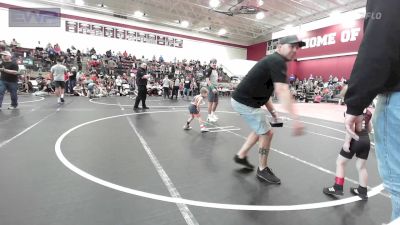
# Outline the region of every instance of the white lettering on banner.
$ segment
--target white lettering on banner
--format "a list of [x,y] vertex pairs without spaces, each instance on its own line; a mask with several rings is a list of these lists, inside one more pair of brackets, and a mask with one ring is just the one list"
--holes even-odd
[[342,43],[352,41],[356,41],[357,36],[358,37],[360,30],[360,28],[353,28],[349,30],[346,30],[342,31],[341,36],[341,41]]
[[359,33],[361,30],[360,28],[354,28],[352,29],[351,30],[351,39],[349,40],[354,41],[356,41],[357,37],[358,37]]
[[[303,39],[303,41],[307,44],[301,49],[313,48],[323,46],[327,46],[336,44],[336,39],[337,33],[335,32],[336,33],[331,33],[320,36],[311,37]],[[350,28],[352,29],[343,30],[340,35],[340,42],[343,43],[349,42],[356,41],[358,37],[361,30],[361,28]]]
[[341,37],[341,42],[348,42],[350,39],[350,31],[348,30],[344,30],[343,32],[342,30]]
[[306,46],[302,48],[304,49],[307,48],[311,48],[323,46],[332,45],[336,43],[335,39],[336,35],[336,33],[332,33],[322,36],[312,37],[308,39],[306,39],[302,40],[306,43]]

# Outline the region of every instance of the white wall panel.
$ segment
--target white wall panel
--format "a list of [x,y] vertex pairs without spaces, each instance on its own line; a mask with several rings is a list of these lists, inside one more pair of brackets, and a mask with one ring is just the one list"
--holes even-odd
[[[183,40],[183,48],[178,48],[145,43],[140,43],[132,41],[88,35],[65,32],[65,23],[66,19],[62,19],[61,23],[61,27],[52,28],[12,27],[8,27],[8,9],[0,8],[0,29],[1,27],[0,39],[9,42],[14,38],[20,43],[22,47],[27,47],[32,48],[37,46],[39,40],[44,47],[49,42],[53,44],[59,43],[62,49],[64,50],[72,45],[81,50],[94,47],[98,52],[103,53],[111,48],[114,51],[126,51],[139,57],[143,55],[147,58],[151,58],[154,55],[158,56],[162,55],[165,60],[171,61],[175,56],[178,60],[183,58],[190,59],[198,59],[202,61],[207,61],[211,58],[217,58],[221,63],[233,59],[246,59],[247,55],[247,49],[229,46],[207,42],[188,39],[177,37]],[[81,16],[137,26],[139,26],[138,22],[129,21],[122,19],[105,16],[95,15],[90,13],[76,12],[69,10],[62,10],[63,13],[69,13],[74,15]],[[189,33],[175,32],[169,28],[163,31],[183,34],[187,35]],[[141,27],[156,29],[161,28],[156,26],[152,27],[147,24]],[[192,36],[204,38],[194,33]],[[34,7],[34,4],[29,4],[28,7]],[[40,4],[35,7],[43,7]],[[222,40],[215,39],[217,42]]]

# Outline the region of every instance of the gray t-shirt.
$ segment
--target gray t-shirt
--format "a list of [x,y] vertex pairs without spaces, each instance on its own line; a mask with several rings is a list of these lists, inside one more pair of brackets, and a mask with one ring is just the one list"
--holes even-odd
[[163,82],[163,87],[169,87],[170,82],[169,79],[164,79]]
[[51,73],[53,74],[54,80],[55,81],[65,81],[64,78],[64,74],[66,73],[67,69],[66,67],[60,64],[57,64],[51,67]]
[[212,85],[215,87],[218,85],[218,73],[216,69],[210,68],[207,72],[206,77],[208,77]]

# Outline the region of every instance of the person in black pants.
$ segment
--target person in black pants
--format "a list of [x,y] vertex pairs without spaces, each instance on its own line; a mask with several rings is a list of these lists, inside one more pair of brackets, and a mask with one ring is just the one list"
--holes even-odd
[[6,89],[10,93],[11,99],[11,105],[7,108],[11,110],[17,109],[18,103],[17,88],[18,90],[18,66],[16,62],[11,60],[12,54],[8,51],[4,51],[0,53],[0,54],[2,58],[2,62],[0,65],[0,100],[0,112],[1,110],[4,96]]
[[68,85],[69,94],[74,94],[73,88],[76,86],[76,82],[77,72],[76,67],[72,67],[71,71],[71,75],[69,77],[69,87]]
[[134,105],[133,110],[138,110],[139,108],[139,102],[142,101],[142,108],[145,109],[150,109],[146,105],[147,87],[147,80],[150,76],[149,74],[145,74],[147,73],[146,68],[147,70],[147,64],[143,62],[138,70],[136,77],[136,82],[138,89],[138,95],[136,98],[135,104]]

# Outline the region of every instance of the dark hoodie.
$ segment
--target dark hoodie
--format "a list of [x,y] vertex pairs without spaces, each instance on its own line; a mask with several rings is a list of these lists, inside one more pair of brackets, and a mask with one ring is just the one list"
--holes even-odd
[[366,8],[367,13],[364,24],[364,37],[359,50],[358,54],[349,82],[348,90],[345,96],[345,102],[347,105],[347,113],[353,115],[361,115],[364,108],[366,108],[378,94],[380,94],[400,91],[400,21],[399,17],[400,7],[400,0],[368,0]]
[[146,86],[147,84],[147,79],[143,79],[143,76],[146,75],[146,69],[142,68],[143,67],[139,67],[138,72],[137,70],[136,81],[137,85],[142,85]]

